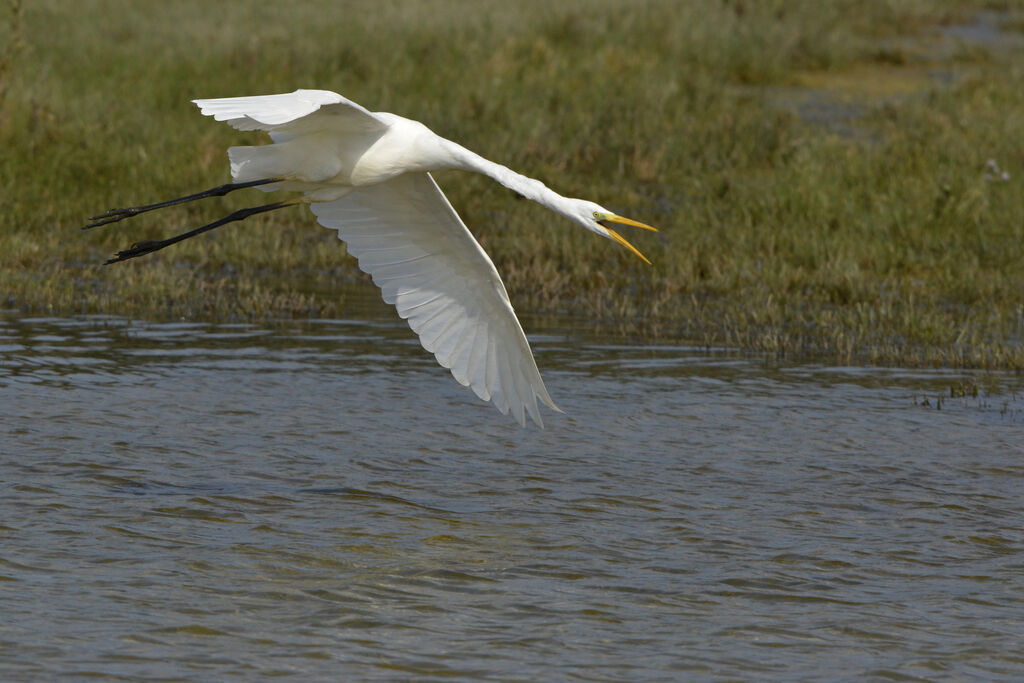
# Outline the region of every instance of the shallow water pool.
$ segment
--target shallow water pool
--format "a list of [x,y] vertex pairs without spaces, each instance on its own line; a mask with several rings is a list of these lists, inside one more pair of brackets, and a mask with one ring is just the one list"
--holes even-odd
[[[86,677],[168,680],[522,680],[654,681],[720,679],[1014,679],[1024,676],[1024,388],[1020,377],[952,372],[789,365],[681,346],[609,345],[555,333],[531,338],[548,389],[567,415],[544,412],[547,429],[523,428],[457,385],[419,346],[401,322],[324,321],[262,326],[132,322],[107,318],[18,318],[9,314],[0,319],[0,675],[7,680]],[[977,382],[987,388],[977,396],[951,398],[949,389]]]

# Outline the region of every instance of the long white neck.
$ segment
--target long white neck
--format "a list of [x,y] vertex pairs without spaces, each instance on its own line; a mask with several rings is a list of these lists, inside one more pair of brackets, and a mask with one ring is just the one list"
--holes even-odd
[[454,162],[452,166],[459,169],[473,171],[485,175],[526,198],[534,201],[551,210],[563,214],[567,213],[566,198],[550,189],[540,181],[520,174],[500,164],[491,161],[449,140],[444,140],[446,149],[452,157]]

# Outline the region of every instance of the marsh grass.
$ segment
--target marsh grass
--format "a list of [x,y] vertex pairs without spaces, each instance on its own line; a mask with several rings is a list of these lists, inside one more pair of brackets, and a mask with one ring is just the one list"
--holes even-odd
[[[905,46],[936,40],[937,27],[968,21],[979,8],[1004,11],[1008,30],[1019,29],[1023,15],[1010,4],[967,0],[726,2],[459,2],[455,0],[273,3],[247,1],[142,3],[126,0],[33,0],[0,30],[0,52],[8,56],[0,76],[0,173],[5,193],[0,225],[0,304],[26,311],[236,319],[344,315],[349,304],[338,283],[366,280],[335,239],[299,207],[269,214],[128,263],[102,268],[103,258],[137,240],[172,235],[265,199],[257,190],[172,209],[83,234],[77,227],[105,208],[159,200],[226,182],[226,147],[261,140],[201,117],[189,102],[192,98],[282,92],[305,86],[334,89],[369,107],[421,119],[435,131],[568,194],[592,199],[663,230],[634,236],[653,268],[474,174],[439,173],[438,181],[494,259],[519,310],[542,317],[582,312],[603,330],[646,338],[682,335],[696,342],[852,362],[1024,368],[1024,57],[1019,49],[960,43],[943,61]],[[776,88],[800,88],[827,102],[854,102],[859,115],[838,132],[778,103]],[[984,178],[990,157],[1011,174],[1006,182]]]

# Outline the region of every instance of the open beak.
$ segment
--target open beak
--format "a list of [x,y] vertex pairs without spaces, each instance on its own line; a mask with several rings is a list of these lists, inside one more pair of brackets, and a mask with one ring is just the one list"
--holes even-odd
[[605,214],[597,221],[608,233],[610,237],[642,259],[646,263],[650,265],[651,263],[644,255],[624,238],[619,233],[608,227],[607,223],[612,222],[627,225],[657,232],[656,228],[634,220],[612,214]]

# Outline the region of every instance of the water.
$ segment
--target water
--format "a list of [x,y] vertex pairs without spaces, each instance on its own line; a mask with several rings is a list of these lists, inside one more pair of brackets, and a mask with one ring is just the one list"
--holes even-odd
[[950,387],[973,386],[969,373],[782,365],[681,346],[615,346],[552,333],[532,340],[550,391],[569,415],[546,414],[547,430],[523,429],[456,385],[396,322],[319,322],[271,327],[134,323],[113,319],[20,319],[0,316],[0,676],[5,680],[101,679],[196,680],[511,680],[661,681],[729,679],[1021,679],[1024,669],[1024,401],[1020,377],[996,376],[978,397],[950,398]]

